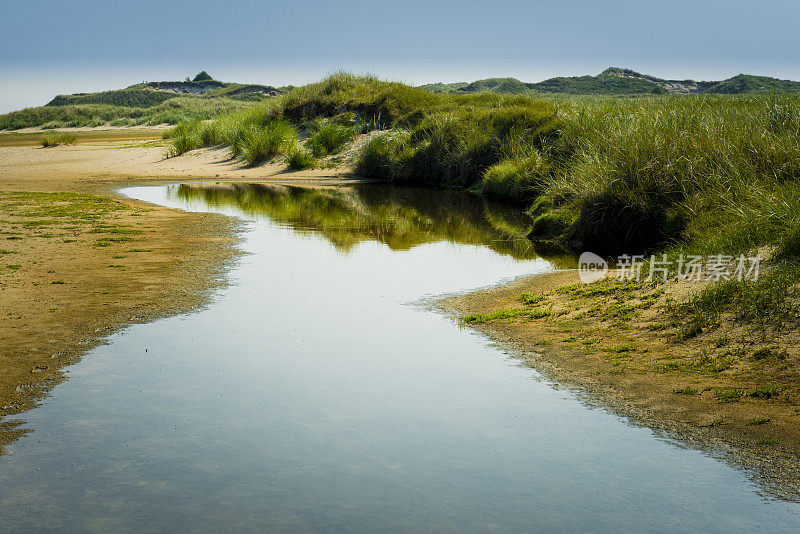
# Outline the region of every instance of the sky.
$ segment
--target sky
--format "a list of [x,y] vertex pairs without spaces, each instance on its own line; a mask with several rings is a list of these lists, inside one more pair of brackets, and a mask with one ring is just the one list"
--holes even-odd
[[666,78],[723,79],[743,72],[800,80],[800,3],[796,0],[678,0],[652,2],[643,0],[580,0],[474,1],[468,0],[324,1],[174,0],[122,2],[86,0],[25,2],[0,0],[0,113],[45,103],[57,94],[115,89],[144,81],[181,80],[204,69],[220,80],[275,85],[302,85],[340,69],[411,83],[466,81],[508,75],[530,83],[559,75],[597,74],[609,66],[625,67]]

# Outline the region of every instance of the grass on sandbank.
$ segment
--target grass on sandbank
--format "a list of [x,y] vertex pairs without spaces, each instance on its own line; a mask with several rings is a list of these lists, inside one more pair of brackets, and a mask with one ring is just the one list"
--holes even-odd
[[58,146],[63,144],[66,145],[74,145],[77,139],[76,136],[68,132],[64,132],[58,134],[48,135],[43,137],[40,142],[41,146],[45,148]]
[[315,168],[318,164],[317,158],[307,150],[298,144],[295,144],[289,148],[286,154],[286,162],[290,170],[302,170]]
[[342,125],[335,122],[328,122],[316,120],[311,123],[310,129],[311,133],[309,140],[313,157],[322,157],[338,153],[342,150],[345,145],[355,137],[356,133],[356,129],[350,126]]

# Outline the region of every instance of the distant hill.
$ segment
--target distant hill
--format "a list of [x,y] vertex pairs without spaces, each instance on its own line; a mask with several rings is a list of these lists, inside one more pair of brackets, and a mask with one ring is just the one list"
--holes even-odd
[[795,93],[800,92],[800,82],[779,79],[770,77],[741,74],[722,81],[667,80],[638,73],[629,69],[608,68],[601,75],[608,75],[649,81],[658,85],[671,93],[696,94],[750,94],[774,92],[779,93]]
[[528,83],[512,78],[492,78],[473,82],[441,83],[427,84],[419,87],[434,93],[467,94],[482,92],[490,92],[502,94],[522,94],[545,93],[584,95],[635,95],[658,94],[749,94],[773,92],[780,93],[800,93],[800,82],[767,77],[741,74],[722,81],[668,80],[644,74],[628,69],[612,67],[595,76],[556,77],[537,83]]
[[771,92],[782,93],[796,93],[800,92],[800,82],[788,80],[782,80],[770,77],[740,74],[727,80],[719,82],[707,89],[706,93],[724,94],[763,93]]
[[146,108],[158,105],[170,99],[180,96],[228,97],[240,100],[256,100],[279,95],[282,90],[271,86],[250,84],[226,83],[214,80],[192,81],[179,81],[148,82],[134,85],[124,89],[92,93],[81,93],[69,95],[59,95],[45,105],[50,106],[60,106],[90,104],[104,104],[118,106]]
[[183,121],[212,119],[220,115],[244,109],[256,102],[267,100],[286,92],[291,86],[276,88],[268,85],[228,83],[215,80],[204,70],[192,79],[187,78],[183,81],[142,82],[122,89],[90,93],[80,93],[57,96],[43,106],[23,109],[0,115],[0,130],[16,130],[22,128],[40,126],[45,129],[87,126],[132,126],[146,124],[176,124]]
[[246,94],[260,94],[268,96],[278,96],[282,91],[276,87],[253,84],[225,83],[214,80],[209,80],[205,81],[163,82],[150,82],[133,87],[142,87],[171,93],[216,96],[232,96]]
[[460,89],[468,85],[470,85],[469,82],[458,82],[447,84],[439,82],[437,83],[427,84],[419,86],[421,88],[430,92],[435,93],[439,93],[454,94],[460,92]]
[[630,69],[611,67],[602,72],[599,76],[614,76],[620,78],[639,80],[649,82],[663,88],[667,93],[680,94],[686,94],[701,93],[718,82],[699,82],[692,80],[668,80],[652,76],[639,73]]
[[92,93],[80,93],[69,95],[58,95],[45,105],[48,106],[64,106],[86,104],[104,104],[130,107],[145,108],[157,105],[169,99],[174,98],[175,95],[167,93],[144,89],[124,89]]
[[618,76],[604,72],[597,76],[561,77],[552,78],[538,83],[530,84],[531,89],[537,92],[547,93],[607,95],[666,94],[667,90],[654,82],[644,79]]
[[460,91],[467,92],[483,92],[487,91],[500,93],[513,94],[523,94],[530,91],[530,87],[526,84],[514,78],[491,78],[470,83],[464,86]]

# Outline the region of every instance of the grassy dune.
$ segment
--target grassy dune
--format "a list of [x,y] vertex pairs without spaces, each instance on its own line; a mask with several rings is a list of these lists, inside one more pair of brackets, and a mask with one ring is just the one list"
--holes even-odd
[[[169,124],[177,124],[183,121],[211,119],[231,112],[253,106],[252,102],[234,98],[224,97],[211,98],[188,96],[177,96],[148,90],[147,95],[156,94],[155,100],[133,96],[129,99],[118,99],[119,105],[104,103],[93,103],[89,98],[86,103],[67,103],[29,108],[0,115],[0,129],[17,130],[22,128],[42,126],[47,129],[90,126],[127,126]],[[170,97],[165,100],[158,98],[162,93]]]
[[124,89],[85,94],[65,95],[59,95],[46,105],[49,107],[58,106],[100,104],[104,104],[123,107],[134,107],[147,108],[156,106],[176,96],[172,93],[145,89]]

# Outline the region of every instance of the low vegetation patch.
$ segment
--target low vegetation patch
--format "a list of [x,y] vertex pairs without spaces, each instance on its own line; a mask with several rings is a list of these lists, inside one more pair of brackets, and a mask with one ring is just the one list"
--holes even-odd
[[765,399],[770,399],[779,396],[783,388],[776,386],[769,385],[767,386],[760,386],[754,389],[747,394],[752,398]]
[[523,317],[531,319],[537,319],[550,316],[551,312],[547,309],[529,308],[518,308],[520,309],[502,310],[485,314],[481,313],[466,315],[461,319],[463,324],[480,324],[494,321],[519,317]]
[[[728,280],[710,285],[696,292],[677,306],[674,312],[682,327],[683,337],[688,338],[717,327],[724,321],[731,321],[754,328],[763,338],[770,334],[779,333],[782,329],[796,327],[800,319],[800,289],[797,285],[800,280],[800,265],[793,263],[776,264],[775,268],[761,276],[756,280]],[[760,360],[772,358],[781,358],[781,354],[770,348],[761,348],[753,354],[753,359]]]
[[48,135],[43,137],[40,142],[43,148],[53,147],[64,144],[67,145],[71,145],[75,144],[76,140],[76,136],[68,132],[58,133],[59,134]]
[[752,426],[757,425],[761,425],[769,423],[771,420],[771,418],[762,417],[758,417],[749,420],[747,424]]
[[740,388],[719,388],[714,392],[717,399],[721,402],[736,402],[740,400],[746,394],[745,390]]
[[695,396],[701,394],[700,390],[687,386],[687,387],[674,389],[673,391],[675,394]]

